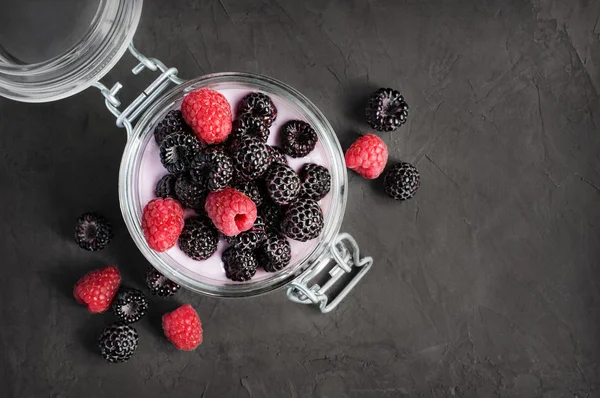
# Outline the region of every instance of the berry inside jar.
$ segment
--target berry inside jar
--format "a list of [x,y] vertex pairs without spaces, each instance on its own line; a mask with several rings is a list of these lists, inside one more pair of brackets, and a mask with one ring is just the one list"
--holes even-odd
[[303,261],[317,245],[331,201],[329,192],[331,188],[330,162],[314,128],[298,106],[289,99],[246,88],[227,86],[215,90],[204,88],[191,91],[159,120],[146,143],[139,170],[139,197],[144,209],[142,228],[150,248],[170,257],[176,263],[215,285],[254,282],[268,280],[276,273],[292,270]]

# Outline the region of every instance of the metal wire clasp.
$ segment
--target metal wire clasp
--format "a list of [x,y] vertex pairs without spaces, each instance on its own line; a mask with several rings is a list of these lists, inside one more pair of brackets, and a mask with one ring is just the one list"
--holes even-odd
[[[337,236],[331,244],[330,251],[331,256],[328,256],[321,261],[315,264],[310,271],[302,275],[291,283],[287,290],[287,297],[292,301],[303,304],[313,304],[318,305],[321,312],[326,313],[334,309],[348,294],[351,291],[370,269],[373,263],[372,257],[360,257],[360,250],[357,243],[352,236],[346,233],[342,233]],[[351,272],[357,268],[361,268],[334,299],[330,303],[327,293],[332,286],[343,276]],[[330,279],[321,287],[316,283],[309,287],[309,283],[325,269],[330,263],[332,259],[337,264],[329,270]]]
[[177,68],[168,68],[159,60],[155,58],[149,58],[141,54],[131,42],[128,48],[130,53],[141,62],[132,69],[132,74],[137,75],[146,68],[152,71],[160,71],[161,73],[137,98],[122,111],[118,109],[122,104],[116,95],[123,86],[120,82],[116,82],[110,90],[105,85],[100,82],[96,82],[92,85],[100,90],[105,99],[105,105],[113,115],[117,118],[116,125],[121,128],[125,127],[129,136],[132,134],[133,128],[132,124],[141,114],[168,86],[171,83],[178,85],[185,81],[177,76],[178,72]]

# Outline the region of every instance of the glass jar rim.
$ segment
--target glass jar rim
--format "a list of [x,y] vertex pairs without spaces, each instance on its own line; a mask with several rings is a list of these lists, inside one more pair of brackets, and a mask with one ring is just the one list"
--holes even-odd
[[40,63],[24,64],[13,62],[7,57],[0,57],[0,96],[19,101],[36,103],[56,101],[76,94],[91,86],[109,72],[124,54],[132,40],[140,19],[143,0],[100,0],[97,11],[87,32],[72,48],[61,55]]
[[[329,245],[340,230],[347,199],[347,172],[344,164],[342,149],[332,127],[323,114],[310,100],[293,88],[275,79],[260,75],[246,73],[227,72],[207,75],[194,79],[176,87],[156,101],[145,113],[135,127],[126,145],[121,164],[119,178],[119,198],[122,214],[129,232],[138,248],[151,265],[170,279],[195,292],[217,297],[248,297],[268,292],[284,286],[309,269],[310,265],[328,255]],[[330,158],[332,180],[331,199],[331,207],[325,216],[325,225],[318,242],[297,266],[276,274],[271,278],[261,281],[239,284],[213,285],[202,282],[190,276],[193,272],[185,272],[169,265],[160,254],[150,249],[145,240],[141,227],[141,204],[136,204],[138,169],[135,160],[141,158],[150,129],[160,117],[188,92],[196,88],[214,85],[220,83],[243,83],[255,86],[260,90],[273,93],[292,101],[302,109],[303,113],[309,116],[310,122],[318,133],[320,142],[325,146]]]

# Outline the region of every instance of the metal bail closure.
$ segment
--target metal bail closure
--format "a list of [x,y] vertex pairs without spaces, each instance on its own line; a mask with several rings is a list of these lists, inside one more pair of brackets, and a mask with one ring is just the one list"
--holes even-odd
[[113,115],[117,118],[116,125],[121,128],[125,127],[129,137],[134,129],[132,124],[135,120],[168,86],[171,83],[178,85],[185,81],[177,76],[178,72],[177,68],[168,68],[159,60],[155,58],[149,58],[140,53],[131,42],[128,48],[130,52],[140,63],[132,69],[132,74],[137,75],[145,69],[162,73],[130,104],[122,111],[117,108],[122,104],[116,95],[123,86],[120,82],[116,82],[110,90],[105,85],[100,82],[93,83],[93,86],[99,89],[105,98],[105,105]]
[[[372,257],[360,257],[360,250],[354,238],[350,235],[346,233],[340,233],[332,242],[330,248],[330,254],[320,261],[314,264],[309,271],[292,282],[287,290],[287,297],[294,302],[304,304],[313,304],[318,305],[321,313],[327,313],[334,309],[348,294],[358,283],[370,269],[373,263]],[[358,268],[360,269],[339,293],[334,300],[330,302],[327,293],[331,287],[345,275],[350,273]],[[321,287],[316,283],[309,287],[309,283],[323,271],[330,264],[332,260],[336,263],[329,271],[330,279]]]

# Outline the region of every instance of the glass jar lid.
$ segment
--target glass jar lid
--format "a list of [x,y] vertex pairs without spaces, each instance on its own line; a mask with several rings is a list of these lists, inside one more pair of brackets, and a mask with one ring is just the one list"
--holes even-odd
[[51,1],[29,0],[0,1],[0,96],[24,102],[48,102],[74,95],[98,81],[112,68],[125,52],[132,39],[139,22],[143,0],[63,0]]

